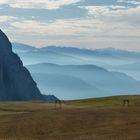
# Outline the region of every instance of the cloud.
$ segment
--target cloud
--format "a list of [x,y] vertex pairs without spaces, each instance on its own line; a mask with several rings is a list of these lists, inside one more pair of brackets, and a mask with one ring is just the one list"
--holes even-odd
[[[55,36],[56,35],[60,35],[58,36],[65,35],[69,35],[67,36],[73,35],[77,35],[85,33],[89,33],[89,32],[93,27],[93,26],[95,27],[100,24],[99,21],[97,21],[89,19],[75,19],[63,20],[59,19],[61,20],[57,20],[50,22],[40,22],[33,20],[26,20],[21,22],[15,21],[17,22],[12,22],[11,25],[15,28],[21,30],[21,32],[28,32],[44,34]],[[93,30],[98,32],[99,28],[96,28]]]
[[115,15],[115,16],[119,14],[117,13],[122,13],[129,8],[124,6],[110,5],[112,6],[79,6],[79,7],[87,10],[89,15],[93,15],[94,17],[109,16]]
[[117,0],[117,2],[119,2],[131,4],[136,5],[140,5],[140,1],[130,0]]
[[86,9],[88,13],[88,15],[93,16],[95,18],[103,21],[106,20],[110,21],[111,23],[114,22],[118,22],[122,23],[127,22],[127,24],[132,24],[136,26],[139,26],[140,24],[140,7],[139,5],[135,7],[121,6],[90,6],[80,7]]
[[[106,5],[96,6],[92,5],[88,6],[80,6],[80,8],[85,9],[80,11],[85,11],[84,16],[78,18],[72,19],[50,19],[44,15],[39,13],[44,19],[39,21],[33,13],[33,18],[28,18],[23,16],[19,16],[17,12],[15,15],[19,17],[18,18],[10,16],[0,16],[0,23],[2,29],[4,29],[12,41],[13,40],[19,42],[28,43],[32,45],[40,46],[44,46],[53,44],[56,45],[83,46],[87,46],[87,45],[91,47],[92,45],[97,43],[97,48],[98,45],[107,47],[109,47],[105,45],[122,46],[132,45],[131,40],[133,40],[134,45],[137,46],[140,41],[137,39],[140,38],[140,5],[122,4],[122,7],[119,2],[119,5]],[[8,0],[1,0],[0,5],[5,4],[9,5],[10,7],[19,8],[26,8],[45,9],[54,10],[66,5],[75,4],[83,0],[35,0],[12,0],[14,1]],[[126,44],[117,44],[116,40],[119,42],[126,42]],[[115,0],[122,2],[127,0]],[[15,9],[15,11],[19,11],[21,9]],[[74,10],[72,14],[76,14]],[[75,9],[79,11],[79,8]],[[135,3],[136,1],[131,0]],[[137,45],[135,42],[136,39]],[[62,16],[59,17],[62,18]],[[66,14],[68,13],[63,13]],[[69,17],[70,18],[71,14]]]
[[6,4],[9,3],[9,0],[0,0],[0,5]]
[[63,45],[70,46],[89,47],[106,47],[110,46],[115,47],[121,47],[126,48],[124,47],[131,49],[132,44],[136,49],[140,42],[139,40],[140,36],[140,26],[137,27],[127,23],[118,21],[114,22],[114,20],[106,20],[98,18],[86,17],[88,18],[70,19],[62,19],[51,21],[36,21],[35,19],[31,20],[21,19],[15,21],[13,20],[8,23],[10,24],[8,27],[4,28],[4,30],[10,38],[10,40],[29,44],[34,45],[38,47],[50,45]]
[[116,22],[109,20],[104,20],[89,18],[85,19],[77,19],[61,20],[57,20],[49,22],[41,22],[33,20],[18,21],[12,22],[11,21],[11,26],[17,31],[26,33],[31,34],[29,33],[36,34],[37,34],[41,36],[49,36],[56,37],[56,36],[63,37],[61,36],[70,37],[99,37],[118,36],[116,37],[123,36],[140,36],[140,26],[136,28],[136,27],[130,24],[123,22]]
[[52,10],[57,9],[63,6],[77,3],[81,1],[82,0],[11,0],[13,1],[9,0],[1,0],[0,2],[0,6],[1,5],[5,4],[11,6],[9,7],[18,8],[22,8],[37,9],[45,9]]
[[11,16],[0,16],[0,23],[8,22],[16,20],[18,18]]

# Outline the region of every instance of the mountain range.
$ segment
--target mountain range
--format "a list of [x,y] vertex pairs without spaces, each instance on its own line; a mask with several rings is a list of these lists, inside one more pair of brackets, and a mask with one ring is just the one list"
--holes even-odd
[[[24,44],[17,43],[13,43],[13,51],[17,53],[21,58],[24,64],[31,73],[34,79],[37,83],[40,90],[43,94],[53,94],[62,99],[76,99],[85,98],[106,96],[113,95],[130,94],[132,93],[136,94],[140,93],[140,84],[139,79],[135,79],[135,72],[133,72],[137,66],[136,67],[133,65],[139,64],[140,56],[140,52],[134,52],[116,49],[112,48],[96,49],[92,50],[93,49],[86,49],[70,47],[50,46],[42,48],[38,48]],[[132,69],[131,65],[134,66],[132,71],[130,72],[130,68]]]
[[134,71],[123,70],[126,65],[139,64],[140,52],[133,52],[111,48],[97,49],[92,50],[90,49],[85,49],[69,47],[52,46],[41,48],[36,48],[25,44],[13,43],[13,50],[20,56],[23,61],[24,65],[26,65],[28,70],[30,71],[33,78],[37,83],[40,89],[43,94],[53,94],[62,99],[74,99],[96,97],[103,96],[127,94],[138,94],[140,91],[140,83],[138,78],[136,81]]
[[[1,41],[0,39],[1,47],[1,65],[4,63],[4,72],[2,66],[1,69],[1,91],[4,93],[1,99],[10,100],[27,100],[36,99],[47,100],[51,102],[57,99],[55,96],[61,99],[79,99],[95,97],[107,96],[127,94],[140,94],[140,83],[138,75],[136,79],[136,74],[139,75],[139,64],[140,52],[133,52],[111,48],[97,49],[86,49],[70,47],[50,46],[42,48],[36,48],[32,46],[24,44],[18,43],[10,43],[7,37],[1,31]],[[26,81],[28,79],[23,89],[18,80],[22,81]],[[10,91],[5,92],[5,89],[10,89]],[[2,57],[5,53],[8,57]],[[12,91],[11,97],[8,94]],[[13,72],[17,70],[17,73]],[[15,83],[15,86],[11,86]],[[3,88],[8,87],[10,88]],[[3,96],[6,95],[7,97]],[[12,74],[12,76],[9,75]]]
[[96,49],[84,49],[69,47],[54,46],[50,46],[42,48],[36,48],[28,45],[26,46],[25,44],[13,43],[13,51],[17,53],[22,59],[25,64],[25,65],[29,64],[46,63],[44,62],[57,64],[64,65],[62,64],[70,65],[87,64],[91,64],[98,65],[102,67],[109,68],[114,65],[127,64],[125,63],[131,62],[129,63],[137,62],[140,57],[140,53],[138,52],[133,52],[122,50],[112,48]]
[[87,49],[72,47],[56,46],[50,46],[39,48],[38,48],[28,45],[20,43],[17,43],[16,42],[12,43],[13,45],[13,50],[17,52],[27,52],[31,51],[36,52],[34,51],[43,52],[41,51],[46,52],[50,52],[48,51],[52,52],[64,54],[68,54],[72,55],[75,54],[79,56],[80,55],[93,56],[104,57],[125,58],[131,58],[135,59],[140,58],[140,52],[135,52],[123,50],[118,49],[109,47],[108,48],[94,49]]

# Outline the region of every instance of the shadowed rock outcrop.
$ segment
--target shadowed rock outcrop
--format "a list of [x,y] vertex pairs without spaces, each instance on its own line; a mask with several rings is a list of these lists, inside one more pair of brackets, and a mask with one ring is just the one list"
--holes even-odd
[[24,67],[22,62],[18,56],[18,55],[12,52],[12,46],[6,35],[0,30],[0,100],[3,101],[9,101],[28,100],[43,100],[44,98],[37,87],[36,83],[35,82],[32,78],[28,70]]

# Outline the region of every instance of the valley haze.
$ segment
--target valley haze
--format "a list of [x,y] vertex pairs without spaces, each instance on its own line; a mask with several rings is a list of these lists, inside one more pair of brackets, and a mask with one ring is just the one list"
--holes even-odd
[[139,66],[140,52],[136,52],[117,49],[113,48],[93,49],[83,49],[71,47],[51,46],[46,47],[42,48],[36,48],[32,46],[24,44],[18,43],[13,43],[13,51],[17,53],[22,59],[24,64],[28,69],[31,73],[34,79],[37,83],[39,88],[43,94],[53,94],[58,97],[62,99],[78,99],[98,97],[107,96],[135,94],[140,94],[140,77]]

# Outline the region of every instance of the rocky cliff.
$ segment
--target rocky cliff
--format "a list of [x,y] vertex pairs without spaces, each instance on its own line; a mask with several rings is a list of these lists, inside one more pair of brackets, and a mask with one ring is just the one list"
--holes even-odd
[[12,52],[12,46],[6,35],[0,30],[0,100],[3,101],[11,101],[30,100],[40,100],[44,99],[43,95],[40,92],[35,82],[32,78],[28,70],[24,67],[22,62],[18,56],[18,55]]

